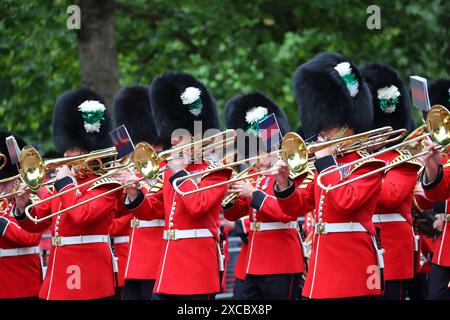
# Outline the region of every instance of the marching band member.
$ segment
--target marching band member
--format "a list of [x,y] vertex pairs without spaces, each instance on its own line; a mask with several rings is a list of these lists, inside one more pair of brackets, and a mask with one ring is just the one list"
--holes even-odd
[[[376,242],[376,231],[372,221],[381,188],[381,174],[375,174],[332,191],[325,192],[317,184],[317,175],[337,166],[359,159],[367,152],[353,152],[343,155],[335,155],[336,150],[335,146],[316,152],[316,177],[312,188],[299,189],[289,178],[289,170],[286,164],[280,161],[278,170],[275,174],[276,181],[274,189],[280,205],[284,209],[284,213],[295,217],[307,210],[312,210],[311,198],[315,204],[315,215],[316,229],[314,235],[308,272],[302,294],[309,299],[337,298],[359,298],[378,295],[382,293],[380,270],[383,266],[382,253]],[[358,70],[348,59],[338,53],[320,53],[314,58],[299,67],[294,74],[294,90],[302,121],[302,128],[307,136],[320,135],[321,139],[330,140],[351,135],[366,130],[371,126],[373,118],[373,110],[370,92]],[[322,178],[323,185],[334,185],[341,182],[345,179],[357,177],[381,167],[385,163],[376,159],[369,159],[354,166]]]
[[[24,228],[31,230],[43,230],[51,224],[53,233],[52,242],[53,247],[49,259],[49,263],[43,285],[39,294],[40,298],[50,300],[77,300],[107,298],[114,295],[114,273],[117,269],[109,242],[108,232],[117,210],[120,192],[107,195],[87,203],[39,224],[35,224],[26,218],[24,211],[29,202],[29,194],[25,192],[17,197],[14,212],[16,218]],[[56,147],[65,157],[78,155],[111,146],[108,133],[111,129],[110,116],[100,96],[88,88],[83,88],[65,92],[56,102],[53,113],[53,140]],[[88,170],[79,169],[76,173],[65,165],[56,170],[55,194],[74,188],[73,190],[57,198],[38,205],[31,210],[31,215],[40,218],[99,195],[119,185],[108,177],[84,187],[75,187],[96,177]]]
[[[450,300],[450,242],[448,241],[450,225],[449,210],[447,204],[450,197],[450,185],[449,181],[450,173],[447,157],[442,157],[439,150],[436,150],[436,144],[426,141],[426,149],[430,153],[424,158],[425,170],[421,177],[422,184],[426,198],[435,202],[434,207],[437,212],[435,224],[435,228],[443,232],[435,242],[434,253],[432,261],[429,284],[429,299],[436,300]],[[440,104],[449,109],[450,107],[450,80],[441,79],[431,84],[429,89],[431,105]]]
[[[301,274],[304,270],[304,262],[301,241],[298,231],[298,224],[296,220],[283,221],[267,217],[261,217],[259,212],[269,211],[271,215],[275,214],[277,201],[273,194],[274,177],[269,174],[261,174],[254,183],[242,180],[234,183],[230,188],[230,192],[240,194],[236,201],[224,207],[224,215],[228,220],[235,221],[241,217],[249,215],[250,219],[250,226],[246,264],[246,276],[243,284],[242,293],[243,299],[257,300],[266,299],[283,299],[294,300],[299,297]],[[231,99],[225,106],[226,123],[228,128],[245,130],[250,135],[258,135],[258,123],[270,114],[274,114],[282,134],[289,132],[289,125],[285,114],[276,104],[260,92],[256,92],[248,94],[241,94]],[[259,164],[259,168],[250,172],[264,171],[268,169],[278,160],[278,156],[263,156]]]
[[[382,187],[375,214],[371,217],[376,227],[380,228],[381,244],[384,250],[384,268],[385,290],[381,299],[390,300],[404,300],[404,290],[408,279],[414,278],[415,256],[419,254],[418,237],[414,232],[411,210],[414,191],[421,165],[418,161],[412,160],[398,165],[386,171],[382,181]],[[374,113],[374,122],[372,128],[379,128],[390,125],[394,130],[402,128],[411,129],[413,122],[410,115],[410,107],[408,95],[398,73],[389,66],[376,63],[367,63],[359,68],[372,94]],[[376,157],[388,164],[394,164],[412,155],[406,150],[393,150]]]
[[[183,153],[183,157],[174,156],[168,162],[168,170],[163,173],[163,189],[147,198],[138,188],[127,188],[127,208],[139,219],[155,219],[154,213],[164,209],[165,217],[164,245],[154,290],[154,299],[213,299],[215,294],[220,292],[220,266],[222,262],[219,247],[219,215],[221,208],[221,202],[226,191],[226,186],[211,189],[183,197],[177,194],[172,185],[174,180],[189,173],[205,170],[209,166],[203,161],[190,163],[191,155]],[[206,130],[219,128],[219,122],[215,100],[205,85],[189,74],[174,72],[170,72],[161,75],[154,79],[151,85],[150,98],[155,122],[164,145],[180,146],[198,139],[198,134],[204,134]],[[203,176],[199,179],[189,179],[179,184],[179,188],[184,191],[190,191],[205,186],[228,180],[232,170],[224,169]],[[202,130],[196,130],[199,124]]]
[[[33,298],[37,297],[42,284],[42,269],[40,257],[39,245],[41,234],[27,232],[18,225],[12,213],[13,202],[6,201],[0,215],[0,299]],[[16,176],[18,173],[17,167],[11,163],[5,141],[6,137],[10,136],[13,134],[0,129],[0,153],[4,154],[7,158],[7,163],[5,167],[0,170],[0,180]],[[0,196],[12,192],[16,181],[14,180],[0,184]],[[17,142],[19,148],[23,148],[26,144],[19,136],[13,135]]]
[[[154,217],[150,220],[140,220],[135,217],[125,208],[128,215],[114,220],[123,221],[123,228],[128,230],[129,240],[129,252],[118,255],[119,261],[119,274],[123,273],[125,280],[123,295],[125,300],[151,300],[153,289],[156,278],[163,246],[164,214],[163,210],[151,212]],[[146,142],[152,145],[156,151],[162,151],[152,115],[148,88],[140,85],[135,85],[119,90],[114,99],[114,110],[116,126],[125,125],[134,143]],[[141,181],[142,189],[147,194],[158,192],[162,186],[160,178],[152,181]]]

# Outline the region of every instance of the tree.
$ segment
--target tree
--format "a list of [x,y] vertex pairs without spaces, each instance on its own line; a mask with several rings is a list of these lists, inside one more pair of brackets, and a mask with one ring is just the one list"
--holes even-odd
[[99,0],[95,1],[85,0],[78,0],[77,3],[81,9],[82,19],[82,26],[77,32],[78,48],[81,76],[81,82],[97,91],[104,97],[107,104],[111,105],[114,94],[119,88],[119,74],[117,64],[117,55],[115,41],[115,1],[111,0]]

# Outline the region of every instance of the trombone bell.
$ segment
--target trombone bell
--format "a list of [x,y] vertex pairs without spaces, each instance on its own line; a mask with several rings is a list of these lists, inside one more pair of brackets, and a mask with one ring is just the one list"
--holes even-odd
[[309,154],[307,146],[303,139],[297,134],[293,132],[288,132],[284,137],[282,141],[281,155],[281,159],[287,164],[291,171],[298,173],[304,171],[308,165],[308,158]]
[[21,151],[19,160],[20,162],[20,173],[24,181],[31,189],[35,191],[39,189],[42,185],[45,175],[45,165],[41,157],[38,152],[34,147],[30,146],[25,146]]
[[133,163],[135,164],[136,170],[140,172],[144,177],[148,179],[152,179],[156,178],[159,172],[160,168],[160,161],[158,155],[150,144],[143,142],[137,144],[133,153]]
[[431,135],[432,140],[438,144],[443,147],[443,152],[447,154],[449,153],[450,137],[450,113],[446,108],[441,105],[434,105],[428,113],[426,120],[426,125],[428,133]]

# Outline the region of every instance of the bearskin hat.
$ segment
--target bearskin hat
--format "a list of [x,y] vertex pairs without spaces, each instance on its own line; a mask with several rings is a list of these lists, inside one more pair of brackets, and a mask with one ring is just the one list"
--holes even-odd
[[249,129],[252,124],[252,119],[257,122],[263,119],[267,115],[274,114],[280,128],[282,135],[286,134],[289,130],[289,124],[286,115],[283,110],[279,107],[270,99],[261,92],[254,92],[247,94],[240,94],[234,97],[227,102],[224,109],[226,127],[230,129],[242,129],[245,131]]
[[358,69],[349,59],[338,53],[323,52],[318,54],[311,60],[298,67],[293,76],[293,87],[304,134],[308,137],[318,134],[320,131],[346,125],[353,129],[357,133],[368,130],[371,126],[373,119],[373,111],[371,94]]
[[7,161],[5,166],[0,170],[0,180],[14,176],[18,174],[17,166],[12,164],[7,147],[6,142],[6,138],[12,135],[13,136],[15,137],[17,144],[20,150],[27,144],[22,138],[17,135],[7,131],[1,130],[0,131],[0,153],[1,153],[5,156]]
[[371,62],[360,66],[360,71],[370,90],[371,91],[374,111],[374,119],[372,128],[378,128],[386,126],[390,126],[395,129],[405,128],[409,131],[413,129],[414,125],[411,115],[409,97],[404,85],[398,73],[392,67],[385,65]]
[[207,86],[190,74],[179,72],[167,72],[155,78],[150,87],[150,99],[153,117],[156,124],[157,133],[165,147],[170,146],[172,132],[177,129],[185,129],[194,135],[194,122],[201,121],[202,129],[202,133],[209,129],[218,129],[220,127],[217,108],[215,100]]
[[428,88],[429,97],[431,106],[438,104],[443,106],[450,110],[450,79],[439,79],[430,84]]
[[125,125],[134,143],[145,142],[155,145],[159,143],[159,139],[156,132],[156,128],[151,109],[148,87],[146,87],[139,85],[135,85],[123,88],[116,93],[113,104],[114,108],[115,127]]
[[98,94],[92,90],[86,87],[81,88],[68,91],[64,93],[58,98],[53,111],[53,140],[58,152],[63,153],[71,148],[78,147],[88,152],[113,146],[108,132],[112,131],[111,117],[107,108],[105,107],[103,98]]

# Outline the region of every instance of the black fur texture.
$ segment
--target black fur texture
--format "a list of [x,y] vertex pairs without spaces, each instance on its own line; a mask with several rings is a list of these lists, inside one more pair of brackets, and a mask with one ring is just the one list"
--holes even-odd
[[289,124],[285,112],[270,99],[261,92],[253,92],[246,94],[239,94],[228,101],[225,105],[224,113],[225,117],[225,123],[227,128],[236,129],[240,129],[247,130],[248,125],[245,119],[247,113],[250,109],[261,106],[268,109],[268,115],[274,113],[281,131],[282,135],[286,134],[289,130]]
[[115,127],[125,125],[134,143],[145,142],[155,145],[159,143],[157,132],[151,109],[148,87],[137,85],[127,87],[123,88],[116,93],[113,105],[114,109]]
[[22,138],[17,135],[7,131],[1,130],[0,131],[0,153],[4,154],[6,156],[7,160],[6,166],[2,169],[0,171],[0,180],[14,176],[18,174],[17,166],[12,164],[6,144],[6,138],[12,135],[14,136],[17,142],[18,146],[20,150],[27,144]]
[[[293,83],[294,91],[303,130],[306,138],[317,134],[321,131],[345,125],[347,125],[357,133],[365,131],[371,127],[373,119],[373,115],[372,98],[369,90],[356,66],[349,61],[350,60],[338,53],[322,52],[317,55],[311,60],[298,67],[293,76]],[[343,80],[333,67],[342,62],[349,62],[351,66],[352,71],[359,83],[358,94],[352,98]]]
[[[152,108],[153,117],[156,124],[157,133],[166,148],[170,143],[172,132],[177,129],[185,129],[194,135],[194,121],[201,121],[203,134],[208,129],[220,129],[218,113],[216,103],[214,97],[205,85],[193,76],[189,74],[180,72],[167,72],[155,78],[150,87],[150,100]],[[187,87],[195,87],[201,90],[200,98],[202,102],[203,106],[202,112],[199,116],[195,116],[188,110],[187,106],[182,104],[181,95]]]
[[[386,126],[390,126],[396,129],[404,128],[410,131],[413,129],[414,125],[411,115],[409,96],[409,92],[407,92],[398,72],[389,66],[372,62],[360,66],[360,71],[366,82],[372,94],[374,113],[374,119],[372,128],[378,128]],[[380,106],[380,101],[377,96],[377,90],[391,85],[393,85],[397,87],[400,93],[399,102],[397,105],[396,110],[392,113],[387,113],[383,112]]]
[[84,127],[84,121],[82,117],[82,113],[78,110],[78,106],[87,100],[93,100],[105,104],[103,98],[98,94],[92,90],[86,87],[81,88],[67,91],[59,97],[54,107],[53,114],[53,141],[57,151],[63,154],[67,150],[75,147],[79,147],[88,152],[96,150],[110,147],[112,144],[109,133],[112,129],[111,117],[107,108],[104,114],[105,119],[101,123],[100,133],[87,133]]

